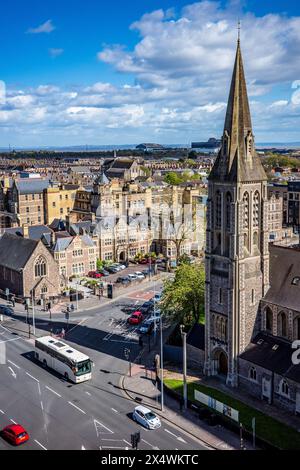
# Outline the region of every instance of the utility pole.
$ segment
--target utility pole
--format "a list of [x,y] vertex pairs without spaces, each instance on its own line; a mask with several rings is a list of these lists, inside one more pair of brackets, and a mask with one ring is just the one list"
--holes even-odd
[[186,349],[187,349],[186,341],[187,333],[183,331],[184,327],[184,325],[180,325],[181,334],[183,342],[183,386],[184,404],[184,408],[186,411],[187,407],[187,353]]
[[160,349],[160,359],[161,383],[161,411],[164,411],[164,379],[163,360],[163,338],[162,319],[162,313],[160,316],[160,342],[161,340]]
[[33,326],[33,335],[35,336],[36,333],[35,328],[35,311],[34,296],[34,292],[32,288],[32,310]]

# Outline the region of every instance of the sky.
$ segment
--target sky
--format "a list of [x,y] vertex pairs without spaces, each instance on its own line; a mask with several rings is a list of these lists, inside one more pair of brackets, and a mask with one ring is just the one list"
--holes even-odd
[[0,148],[86,145],[137,144],[141,142],[155,142],[163,144],[188,144],[192,141],[205,140],[212,136],[220,137],[222,133],[236,46],[238,20],[241,20],[241,43],[254,131],[256,142],[300,142],[300,3],[289,0],[230,0],[226,1],[142,0],[84,0],[11,0],[1,4],[0,53]]

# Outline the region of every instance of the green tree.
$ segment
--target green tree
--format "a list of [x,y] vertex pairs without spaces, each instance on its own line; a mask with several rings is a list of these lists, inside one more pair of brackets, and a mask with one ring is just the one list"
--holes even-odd
[[180,174],[179,174],[175,172],[169,172],[165,175],[164,180],[165,182],[171,185],[178,185],[184,181]]
[[103,261],[99,259],[97,259],[97,264],[96,262],[97,270],[99,270],[103,268]]
[[176,322],[181,323],[187,326],[191,325],[195,322],[204,321],[204,311],[205,276],[204,264],[199,264],[191,265],[184,263],[176,269],[174,279],[165,280],[162,300],[161,302],[162,310],[165,314],[173,318]]

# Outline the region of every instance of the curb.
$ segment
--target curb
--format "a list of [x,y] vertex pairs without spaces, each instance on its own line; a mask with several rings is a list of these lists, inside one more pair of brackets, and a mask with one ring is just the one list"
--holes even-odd
[[[204,444],[207,448],[206,450],[218,450],[218,448],[209,443],[203,439],[198,437],[197,435],[193,433],[188,431],[184,428],[165,416],[160,410],[156,410],[156,414],[158,415],[165,420],[179,428],[182,431],[187,434],[188,434],[199,441]],[[134,403],[138,403],[138,401],[134,399],[124,386],[125,377],[126,377],[124,374],[120,380],[121,386],[123,392],[130,400],[136,402]]]

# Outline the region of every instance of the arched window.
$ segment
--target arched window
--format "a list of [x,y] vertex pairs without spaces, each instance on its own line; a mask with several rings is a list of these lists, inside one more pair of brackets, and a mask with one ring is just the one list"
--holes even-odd
[[253,203],[253,225],[254,227],[258,227],[259,225],[259,218],[260,200],[259,193],[257,190],[254,194]]
[[35,277],[43,277],[47,275],[47,267],[45,259],[43,257],[39,257],[35,264]]
[[48,292],[48,290],[47,286],[44,285],[41,290],[41,293],[44,294]]
[[221,219],[222,215],[221,206],[221,195],[219,191],[217,191],[216,196],[216,228],[221,228]]
[[300,340],[300,316],[299,316],[295,318],[293,322],[293,339],[296,340]]
[[288,336],[287,335],[287,317],[285,313],[283,312],[281,312],[278,316],[278,335],[284,337]]
[[216,327],[215,336],[216,338],[220,338],[220,318],[217,317],[216,320]]
[[254,232],[253,237],[253,243],[255,247],[258,247],[258,233],[256,232]]
[[243,237],[244,241],[244,246],[248,251],[249,249],[249,240],[247,232],[246,234],[245,232]]
[[255,367],[252,366],[249,370],[249,378],[254,381],[257,381],[257,372],[255,368]]
[[243,227],[246,229],[250,228],[249,227],[249,195],[246,191],[243,196]]
[[228,192],[226,195],[226,226],[227,230],[230,230],[231,220],[231,206],[232,200],[231,193]]
[[282,380],[280,384],[280,392],[282,395],[289,396],[289,387],[287,382],[285,381],[287,380]]
[[215,317],[216,316],[212,315],[211,328],[211,336],[214,337],[215,327]]
[[268,306],[265,311],[266,326],[266,330],[271,333],[272,333],[273,327],[273,313],[272,311]]

